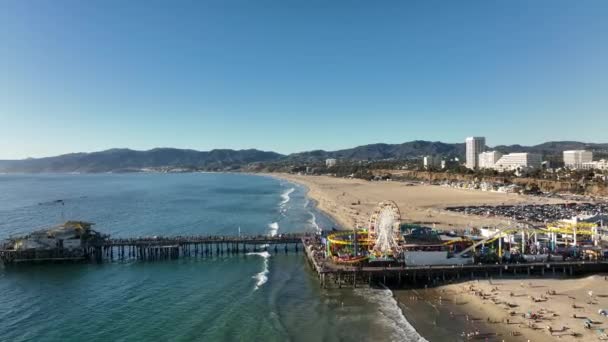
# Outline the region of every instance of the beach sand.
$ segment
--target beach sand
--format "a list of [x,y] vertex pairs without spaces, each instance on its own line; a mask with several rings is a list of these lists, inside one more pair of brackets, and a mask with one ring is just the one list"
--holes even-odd
[[[472,281],[442,286],[433,289],[403,290],[394,291],[406,317],[419,332],[433,341],[433,336],[447,332],[457,333],[460,338],[463,333],[472,335],[474,340],[504,341],[598,341],[603,329],[608,328],[608,318],[597,313],[601,309],[608,309],[608,282],[602,274],[576,279],[542,279],[538,278],[522,279],[501,279]],[[434,308],[432,310],[415,310],[424,305]],[[585,320],[593,321],[589,329],[584,327]],[[420,312],[427,313],[421,323]],[[438,328],[432,328],[436,321]],[[477,330],[479,337],[474,335]]]
[[[598,341],[599,329],[608,328],[607,319],[597,313],[599,309],[608,309],[608,284],[603,275],[577,279],[543,279],[539,278],[487,280],[466,282],[427,289],[395,290],[394,294],[408,320],[428,341],[463,341],[467,340],[498,341]],[[365,227],[370,213],[381,200],[394,200],[400,208],[404,221],[436,226],[440,229],[459,230],[471,225],[475,227],[509,223],[506,219],[474,216],[444,211],[445,206],[560,203],[560,199],[550,199],[538,197],[457,189],[427,185],[412,185],[396,182],[372,182],[323,176],[303,176],[284,174],[271,175],[305,185],[309,190],[309,197],[317,201],[318,208],[336,220],[342,228]],[[583,325],[586,318],[593,320],[592,329],[585,329]],[[532,318],[524,318],[527,313],[539,315]]]
[[288,174],[271,174],[274,176],[305,185],[309,190],[309,197],[317,201],[318,208],[334,218],[343,228],[348,229],[358,226],[363,227],[367,226],[369,216],[378,203],[385,200],[395,201],[401,210],[404,222],[411,222],[435,227],[439,229],[452,230],[464,229],[468,226],[481,227],[508,223],[508,219],[461,214],[444,210],[445,207],[454,206],[477,205],[500,205],[561,203],[561,200],[540,197],[472,190],[457,189],[432,185],[426,185],[386,181],[371,182],[357,179],[349,179],[324,176],[304,176]]

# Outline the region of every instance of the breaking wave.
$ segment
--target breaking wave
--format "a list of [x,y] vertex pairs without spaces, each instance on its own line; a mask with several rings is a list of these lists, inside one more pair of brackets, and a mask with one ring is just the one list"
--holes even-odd
[[286,205],[290,200],[290,194],[294,192],[295,190],[295,188],[289,188],[281,195],[282,201],[280,202],[280,206],[282,207]]
[[276,236],[277,232],[278,232],[279,226],[278,222],[274,222],[268,225],[269,230],[268,235],[272,236]]
[[254,255],[262,257],[264,261],[263,262],[263,270],[260,272],[254,275],[252,278],[256,280],[254,291],[258,290],[258,289],[266,283],[268,279],[269,267],[269,263],[268,259],[270,258],[270,253],[266,252],[268,251],[264,251],[262,252],[251,252],[246,254],[249,255]]
[[309,221],[310,225],[314,228],[315,232],[319,234],[323,231],[322,230],[319,226],[316,221],[316,215],[311,211],[309,211],[310,216],[311,214],[311,218]]
[[392,292],[388,289],[356,289],[355,293],[362,296],[371,302],[378,305],[378,316],[379,322],[392,329],[392,335],[388,340],[395,341],[428,342],[425,338],[421,336],[407,320],[397,302],[394,298]]

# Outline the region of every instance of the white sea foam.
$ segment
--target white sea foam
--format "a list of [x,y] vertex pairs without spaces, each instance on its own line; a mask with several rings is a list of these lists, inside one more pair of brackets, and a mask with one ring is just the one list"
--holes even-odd
[[268,225],[269,231],[268,235],[272,236],[276,236],[277,232],[278,232],[279,226],[278,222],[274,222]]
[[252,277],[252,278],[256,280],[254,291],[258,290],[258,289],[266,283],[268,279],[269,267],[269,263],[268,259],[270,258],[270,253],[266,252],[268,251],[265,251],[261,252],[255,252],[247,253],[247,255],[254,255],[262,257],[264,261],[263,264],[263,270]]
[[317,225],[316,219],[316,215],[311,211],[309,211],[309,212],[311,216],[311,220],[310,218],[309,222],[311,225],[315,230],[315,232],[319,233],[319,235],[322,231],[318,224]]
[[290,200],[290,194],[294,192],[295,190],[295,188],[288,188],[281,196],[282,200],[280,204],[281,207],[285,206]]
[[390,328],[393,332],[389,339],[392,341],[401,341],[424,342],[428,342],[425,338],[421,336],[407,320],[397,302],[394,298],[392,292],[388,289],[377,289],[363,288],[361,289],[356,289],[355,293],[378,305],[378,317],[381,323]]

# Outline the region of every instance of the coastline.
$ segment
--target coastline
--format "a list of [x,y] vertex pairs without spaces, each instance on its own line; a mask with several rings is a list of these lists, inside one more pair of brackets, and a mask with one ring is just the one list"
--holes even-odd
[[[463,325],[465,334],[473,334],[478,330],[482,336],[489,332],[488,340],[504,341],[552,341],[558,339],[564,341],[596,340],[606,327],[606,317],[600,315],[598,311],[608,307],[608,294],[606,288],[608,281],[604,275],[594,275],[580,278],[511,278],[470,281],[440,286],[429,290],[399,290],[394,293],[407,308],[403,310],[407,317],[409,306],[415,307],[426,304],[436,308],[435,313],[430,319],[451,323],[458,322],[456,326]],[[429,330],[429,324],[414,324],[422,332]],[[584,327],[586,321],[592,322],[588,328]],[[413,317],[414,323],[419,323]],[[418,309],[417,315],[422,311]]]
[[[393,290],[393,296],[402,314],[420,335],[429,341],[449,339],[463,341],[468,340],[507,341],[551,341],[557,338],[566,341],[575,341],[578,334],[595,339],[596,331],[582,328],[583,316],[598,319],[597,307],[608,308],[608,290],[604,297],[602,290],[607,284],[603,277],[593,276],[582,279],[548,279],[544,278],[516,279],[502,279],[494,281],[472,281],[440,286],[436,288]],[[373,183],[354,180],[344,180],[321,176],[299,176],[284,174],[265,174],[272,177],[300,184],[308,189],[307,196],[317,203],[317,208],[340,224],[342,228],[348,229],[356,225],[364,226],[367,215],[366,209],[374,204],[361,201],[361,205],[354,205],[353,198],[362,197],[371,202],[379,195],[371,191],[369,198],[363,197],[364,187],[382,186],[381,195],[403,200],[406,196],[399,198],[399,192],[403,192],[403,186],[396,183]],[[507,201],[516,203],[529,202],[536,203],[539,199],[526,196],[509,196],[505,194],[494,194],[487,196],[470,191],[436,187],[449,196],[454,195],[463,196],[466,203],[478,201]],[[405,210],[406,220],[412,218],[418,212],[429,208],[428,198],[422,198],[422,203],[408,203]],[[460,218],[459,223],[471,217],[441,211],[436,206],[434,219],[443,223],[440,227],[445,228],[445,220]],[[603,297],[596,297],[596,306],[583,305],[587,287]],[[571,317],[572,308],[569,297],[580,301],[580,318]],[[527,297],[529,293],[533,298],[550,298],[545,292],[550,289],[557,292],[554,298],[536,302]],[[528,312],[544,312],[543,317],[535,320],[523,317]],[[520,292],[525,295],[513,299],[511,294]],[[493,222],[480,218],[475,224]],[[428,186],[417,186],[423,192],[428,192]],[[510,309],[506,303],[517,306]],[[451,230],[457,227],[447,225]],[[445,199],[441,199],[440,204],[445,203]],[[596,325],[597,329],[603,326]]]
[[344,230],[353,228],[351,220],[344,215],[340,215],[335,209],[336,208],[335,204],[328,199],[319,189],[312,184],[291,177],[287,174],[277,173],[265,173],[257,174],[253,173],[252,175],[261,175],[271,177],[279,180],[292,182],[306,188],[306,195],[314,205],[316,209],[320,211],[338,225],[336,229]]
[[345,229],[350,229],[367,226],[369,216],[380,201],[389,200],[396,202],[400,209],[403,221],[429,226],[445,230],[462,230],[471,226],[492,226],[509,224],[509,220],[505,218],[470,215],[443,210],[449,206],[475,205],[537,204],[563,203],[563,200],[504,193],[497,193],[458,189],[437,186],[383,181],[372,182],[356,179],[349,179],[325,176],[307,176],[279,173],[262,173],[264,175],[301,184],[308,188],[308,196],[317,202],[319,210],[330,216]]

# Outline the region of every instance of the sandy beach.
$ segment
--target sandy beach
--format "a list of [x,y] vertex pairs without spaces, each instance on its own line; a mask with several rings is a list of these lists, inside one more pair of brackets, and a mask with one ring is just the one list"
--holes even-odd
[[[404,309],[404,313],[410,318],[423,335],[435,321],[439,324],[448,317],[460,330],[459,336],[468,336],[472,339],[499,341],[596,341],[608,338],[602,330],[608,328],[607,317],[597,312],[608,309],[608,281],[602,274],[576,279],[501,279],[472,281],[438,287],[433,289],[405,290],[395,291],[396,299],[406,307],[432,306],[434,310],[426,310],[428,316],[423,324],[416,324],[414,315],[408,314],[409,309]],[[589,322],[589,326],[585,328],[585,322]]]
[[[450,340],[515,341],[581,341],[598,340],[603,328],[608,328],[605,317],[597,313],[601,309],[608,309],[608,284],[603,275],[577,279],[543,279],[539,278],[487,280],[466,282],[429,289],[396,290],[395,296],[407,318],[428,341],[445,340],[446,336],[455,336]],[[440,229],[459,230],[471,225],[475,227],[509,223],[506,219],[482,217],[449,212],[442,209],[449,206],[559,203],[561,200],[521,195],[456,189],[437,186],[388,182],[376,182],[320,176],[272,175],[304,185],[309,188],[309,196],[318,202],[318,207],[345,228],[366,226],[368,217],[379,201],[394,200],[401,210],[404,221],[434,226]],[[586,319],[592,320],[590,329],[583,327]]]
[[475,227],[508,224],[509,220],[493,217],[485,217],[449,212],[443,209],[450,206],[477,205],[499,205],[560,203],[562,200],[512,194],[459,189],[438,186],[386,181],[372,182],[356,179],[349,179],[324,176],[306,176],[287,174],[271,174],[274,176],[305,185],[309,190],[309,197],[318,202],[318,208],[334,218],[343,228],[348,229],[356,226],[365,227],[372,211],[379,202],[385,200],[395,201],[400,208],[404,222],[418,223],[446,230],[463,229],[469,226]]

